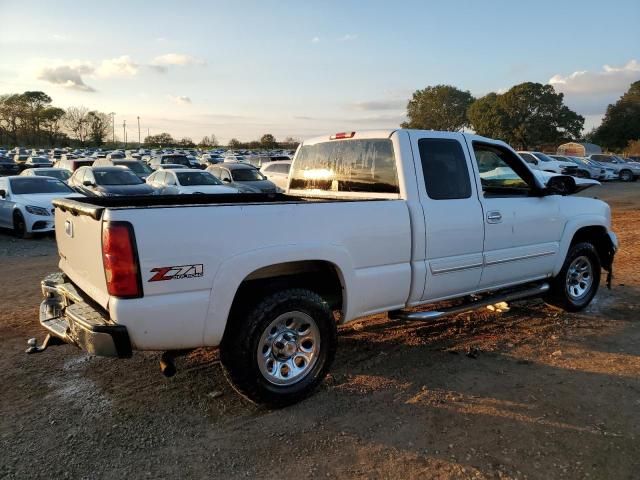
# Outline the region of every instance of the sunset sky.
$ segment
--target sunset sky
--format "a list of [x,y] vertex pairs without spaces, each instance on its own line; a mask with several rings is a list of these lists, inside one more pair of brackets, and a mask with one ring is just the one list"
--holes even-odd
[[133,127],[139,114],[144,133],[167,131],[177,137],[189,136],[196,140],[214,133],[223,143],[234,137],[247,141],[268,132],[280,139],[290,135],[299,138],[333,131],[396,126],[404,119],[405,104],[415,89],[442,83],[451,84],[480,96],[491,91],[502,91],[525,80],[552,84],[566,95],[567,104],[587,118],[587,130],[598,124],[607,104],[616,100],[640,74],[640,2],[634,1],[438,1],[211,1],[97,2],[0,0],[0,94],[43,89],[59,107],[79,105],[115,114],[117,127],[125,120]]

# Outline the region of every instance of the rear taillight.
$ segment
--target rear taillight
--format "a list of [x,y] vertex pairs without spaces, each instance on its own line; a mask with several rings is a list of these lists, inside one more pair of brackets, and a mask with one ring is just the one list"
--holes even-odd
[[142,287],[134,232],[130,222],[106,222],[103,227],[102,240],[103,263],[105,272],[108,293],[112,296],[123,298],[136,298],[142,296]]
[[330,140],[340,139],[353,138],[356,132],[340,132],[330,136]]

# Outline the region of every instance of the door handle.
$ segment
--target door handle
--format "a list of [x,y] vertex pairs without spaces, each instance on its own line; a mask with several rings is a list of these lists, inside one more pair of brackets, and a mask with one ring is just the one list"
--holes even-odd
[[502,216],[500,212],[498,211],[492,211],[487,213],[487,222],[490,223],[500,223],[502,220]]

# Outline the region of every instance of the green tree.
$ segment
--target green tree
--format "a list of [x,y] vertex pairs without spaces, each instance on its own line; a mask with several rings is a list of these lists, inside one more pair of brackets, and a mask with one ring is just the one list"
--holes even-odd
[[92,143],[96,146],[101,146],[104,142],[109,132],[111,125],[111,119],[107,114],[96,111],[91,111],[87,113],[88,135]]
[[63,109],[56,107],[46,107],[42,113],[42,126],[47,136],[47,144],[53,146],[61,133],[62,122],[65,112]]
[[527,82],[515,86],[503,94],[492,93],[476,101],[469,108],[467,114],[471,125],[475,132],[481,135],[499,138],[519,148],[525,149],[542,144],[577,139],[584,125],[584,118],[565,106],[563,102],[564,97],[562,93],[556,93],[553,86]]
[[242,144],[241,143],[238,139],[234,138],[233,138],[229,141],[228,146],[228,147],[233,149],[238,148],[240,148]]
[[436,85],[415,91],[407,106],[407,115],[408,121],[402,124],[402,128],[409,128],[450,131],[458,131],[469,124],[466,113],[474,99],[469,91],[463,91],[453,86],[447,85]]
[[195,144],[191,138],[187,137],[184,137],[178,141],[177,144],[182,147],[193,147],[196,145]]
[[33,136],[33,140],[37,142],[37,138],[40,133],[40,129],[43,118],[42,117],[43,112],[47,106],[51,104],[52,100],[50,96],[41,91],[27,91],[22,94],[23,100],[27,111],[25,112],[30,129]]
[[277,144],[275,137],[271,134],[264,134],[260,139],[260,143],[263,148],[273,148],[278,145]]
[[592,137],[594,142],[606,147],[607,149],[619,151],[626,147],[631,140],[640,140],[640,80],[633,83],[625,94],[614,104],[609,105],[602,123],[593,133]]
[[144,143],[150,146],[154,145],[159,146],[166,146],[173,145],[176,143],[175,139],[168,133],[164,132],[157,135],[152,135],[145,138]]

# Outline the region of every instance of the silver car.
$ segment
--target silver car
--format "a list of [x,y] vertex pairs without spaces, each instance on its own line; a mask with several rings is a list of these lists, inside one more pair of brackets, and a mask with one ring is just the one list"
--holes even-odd
[[614,170],[620,180],[625,182],[636,181],[640,175],[640,166],[632,163],[629,163],[614,155],[606,154],[593,154],[588,158],[602,164],[606,167]]

